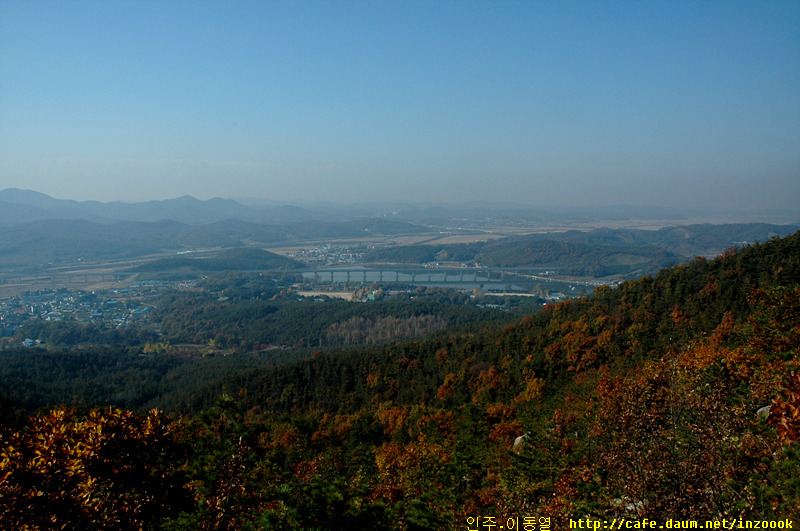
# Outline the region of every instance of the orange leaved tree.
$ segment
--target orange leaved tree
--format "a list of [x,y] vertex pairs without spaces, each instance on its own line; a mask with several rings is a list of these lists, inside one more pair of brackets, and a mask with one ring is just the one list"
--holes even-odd
[[0,431],[0,520],[7,529],[93,529],[138,530],[150,527],[183,507],[189,498],[176,467],[178,449],[167,424],[155,409],[144,416],[111,408],[80,415],[71,410],[59,409],[31,418],[28,426],[22,431]]

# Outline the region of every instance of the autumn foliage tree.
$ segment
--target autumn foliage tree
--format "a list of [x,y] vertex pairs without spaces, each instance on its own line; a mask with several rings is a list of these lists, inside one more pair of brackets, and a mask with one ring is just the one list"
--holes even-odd
[[4,529],[88,529],[141,530],[184,508],[189,499],[176,465],[180,452],[167,424],[156,409],[143,416],[116,409],[93,410],[84,415],[64,408],[31,418],[28,426],[22,431],[0,431],[0,520]]

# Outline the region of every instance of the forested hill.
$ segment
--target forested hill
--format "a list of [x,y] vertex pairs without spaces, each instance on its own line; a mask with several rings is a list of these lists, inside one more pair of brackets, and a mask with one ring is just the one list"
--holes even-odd
[[[558,304],[503,328],[383,346],[354,352],[320,351],[306,360],[270,368],[255,368],[216,380],[214,373],[195,375],[211,381],[206,391],[189,396],[162,396],[154,401],[184,414],[172,422],[152,413],[145,417],[111,411],[86,415],[68,411],[38,416],[16,431],[0,430],[4,451],[0,469],[0,515],[13,524],[39,523],[56,509],[86,519],[118,518],[166,529],[239,528],[282,529],[464,529],[474,517],[548,518],[552,529],[566,529],[570,518],[672,521],[718,519],[768,520],[797,526],[800,515],[800,375],[800,233],[727,252],[713,260],[699,259],[617,287],[598,289],[592,296]],[[25,493],[30,486],[59,503],[36,509]],[[79,450],[101,446],[102,452],[79,454]],[[103,490],[109,480],[116,490]]]
[[213,271],[274,270],[290,270],[299,269],[304,267],[303,263],[261,249],[253,248],[237,248],[224,251],[210,257],[198,257],[187,254],[179,257],[164,258],[145,263],[132,269],[138,272],[157,272],[181,270],[190,272],[195,271],[209,272]]
[[746,247],[711,261],[701,258],[613,288],[601,287],[591,296],[548,306],[541,312],[499,331],[477,331],[469,336],[442,338],[353,353],[324,353],[302,363],[274,368],[263,374],[240,375],[207,395],[206,406],[226,384],[230,388],[247,388],[254,404],[267,402],[278,408],[320,407],[330,412],[349,412],[379,400],[401,401],[410,404],[434,400],[446,379],[456,396],[468,401],[484,372],[504,375],[503,393],[494,393],[499,401],[511,403],[526,384],[523,373],[536,374],[554,394],[562,393],[560,382],[570,382],[574,374],[605,368],[629,369],[654,358],[680,351],[713,333],[723,322],[730,326],[746,322],[760,296],[800,284],[800,232],[788,237]]
[[[282,465],[299,466],[303,462],[323,463],[315,478],[328,474],[373,489],[369,495],[407,516],[418,510],[441,528],[465,515],[498,510],[566,516],[688,518],[737,515],[764,518],[799,514],[800,502],[796,445],[784,445],[798,438],[798,389],[791,375],[797,370],[800,335],[800,232],[789,237],[747,247],[712,260],[699,259],[611,289],[601,288],[593,296],[556,305],[501,330],[397,345],[354,353],[321,352],[305,362],[239,374],[213,387],[206,400],[197,395],[187,411],[212,406],[210,399],[228,391],[243,419],[283,419],[266,422],[273,437],[268,453],[282,447]],[[510,452],[514,439],[529,431],[523,452]],[[756,416],[756,411],[773,403],[767,423]],[[347,492],[357,498],[356,486]]]
[[563,274],[600,277],[621,274],[628,278],[637,278],[645,274],[652,274],[663,268],[690,260],[697,256],[713,257],[732,247],[738,247],[757,241],[764,241],[776,236],[785,236],[797,230],[797,226],[754,223],[750,224],[716,225],[704,224],[665,228],[656,230],[612,229],[606,228],[587,231],[572,230],[559,233],[534,234],[466,244],[434,244],[403,246],[373,250],[363,256],[365,262],[421,263],[447,260],[466,262],[472,261],[488,267],[533,267],[554,268]]

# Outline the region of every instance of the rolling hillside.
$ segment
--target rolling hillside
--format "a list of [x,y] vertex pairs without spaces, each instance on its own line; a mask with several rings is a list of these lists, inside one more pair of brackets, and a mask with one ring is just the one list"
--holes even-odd
[[[68,465],[83,478],[100,478],[91,457],[76,452],[89,433],[98,433],[107,470],[126,470],[132,451],[150,479],[142,482],[140,475],[114,472],[117,494],[106,498],[105,516],[125,510],[134,498],[137,507],[149,507],[153,487],[165,492],[156,525],[165,529],[230,528],[330,529],[461,529],[470,517],[543,517],[556,529],[568,528],[568,519],[676,521],[738,518],[796,525],[800,516],[800,365],[800,233],[729,251],[714,260],[700,258],[612,288],[598,289],[592,296],[554,305],[511,324],[474,326],[471,332],[357,350],[319,350],[307,359],[278,365],[233,356],[167,368],[172,390],[155,396],[152,403],[182,416],[167,420],[156,413],[58,411],[19,421],[5,402],[5,427],[0,432],[5,458],[0,464],[0,515],[16,524],[31,524],[52,513],[92,515],[82,504],[102,495],[101,488],[59,472]],[[31,484],[60,504],[40,512],[27,503],[23,484]],[[39,455],[53,456],[44,469]]]
[[598,229],[589,231],[572,231],[530,235],[468,244],[432,245],[415,245],[376,249],[365,254],[364,262],[417,263],[444,261],[474,262],[489,267],[536,267],[557,269],[560,274],[601,277],[620,275],[632,279],[647,274],[652,274],[663,268],[691,260],[697,256],[714,257],[727,249],[790,234],[799,228],[792,225],[759,224],[695,225],[665,228],[658,230]]

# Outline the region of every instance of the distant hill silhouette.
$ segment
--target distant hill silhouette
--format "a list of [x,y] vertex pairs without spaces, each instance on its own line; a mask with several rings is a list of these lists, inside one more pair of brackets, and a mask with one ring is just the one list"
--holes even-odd
[[6,189],[0,192],[0,226],[7,226],[47,219],[84,219],[100,223],[112,223],[122,221],[150,222],[168,220],[194,225],[205,224],[232,219],[262,223],[289,223],[304,220],[331,221],[331,216],[296,207],[276,206],[247,206],[233,200],[216,198],[202,201],[188,195],[173,199],[130,203],[117,201],[109,202],[62,200],[32,190]]
[[[629,218],[682,219],[678,209],[644,209],[632,206],[542,209],[484,204],[444,205],[386,203],[382,205],[322,205],[313,210],[255,200],[244,203],[229,199],[199,200],[188,195],[174,199],[133,203],[62,200],[31,190],[11,189],[0,190],[0,266],[18,270],[79,260],[131,259],[159,253],[201,248],[265,247],[300,243],[314,245],[337,239],[407,235],[434,231],[473,234],[489,226],[533,223],[537,219],[563,219],[568,225],[581,226],[575,220],[621,220]],[[747,224],[697,224],[653,230],[615,229],[576,230],[524,236],[467,244],[396,246],[368,252],[364,261],[420,263],[439,260],[472,261],[491,267],[557,267],[561,273],[602,277],[621,273],[631,278],[700,256],[714,257],[726,249],[789,234],[797,230],[799,225]]]
[[800,211],[734,212],[710,209],[627,205],[574,206],[513,204],[480,202],[456,203],[397,202],[387,198],[385,202],[344,204],[324,203],[290,205],[258,198],[200,200],[188,195],[173,199],[138,202],[121,202],[80,201],[57,199],[36,191],[10,188],[0,191],[0,226],[9,226],[45,219],[84,219],[100,223],[127,221],[148,222],[170,220],[193,225],[201,225],[233,219],[255,223],[284,224],[308,221],[328,222],[380,218],[423,225],[450,228],[473,228],[490,226],[562,222],[571,225],[593,224],[598,222],[613,223],[647,220],[657,220],[663,225],[665,221],[676,224],[685,223],[690,219],[735,219],[740,222],[798,223]]

